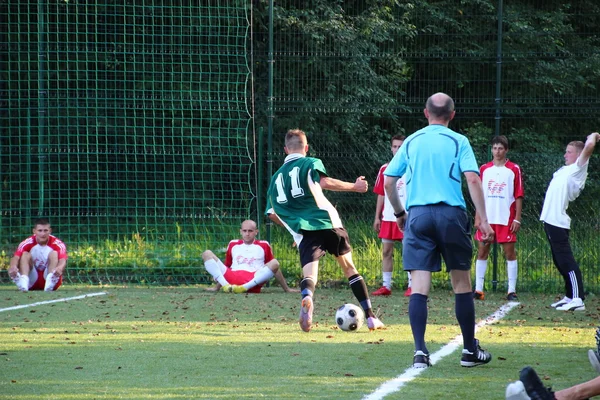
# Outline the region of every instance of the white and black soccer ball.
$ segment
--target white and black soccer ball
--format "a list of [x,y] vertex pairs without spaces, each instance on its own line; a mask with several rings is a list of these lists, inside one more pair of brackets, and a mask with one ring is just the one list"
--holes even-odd
[[355,331],[361,328],[365,320],[365,316],[363,310],[359,307],[350,303],[348,303],[343,305],[337,309],[335,317],[337,325],[341,330],[346,331]]

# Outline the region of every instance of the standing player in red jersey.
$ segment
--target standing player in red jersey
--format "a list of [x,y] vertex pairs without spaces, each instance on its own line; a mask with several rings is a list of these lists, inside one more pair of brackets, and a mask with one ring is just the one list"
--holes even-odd
[[[378,195],[377,199],[373,229],[378,232],[378,236],[382,241],[382,272],[383,282],[382,287],[372,293],[371,296],[387,296],[391,295],[394,257],[394,246],[395,242],[401,242],[403,238],[403,234],[398,227],[393,209],[386,194],[384,186],[384,172],[388,164],[386,163],[380,168],[373,191]],[[399,198],[403,207],[405,206],[406,192],[405,183],[403,177],[397,180],[396,186]],[[404,141],[405,136],[401,135],[394,135],[391,140],[391,150],[394,157]],[[408,280],[408,287],[403,296],[410,296],[411,292],[411,279],[410,272],[407,272]]]
[[285,292],[294,292],[288,286],[279,268],[279,262],[273,257],[272,248],[268,242],[256,239],[258,231],[256,223],[251,220],[246,220],[241,225],[240,233],[243,239],[229,241],[224,264],[211,250],[206,250],[202,255],[206,269],[221,286],[224,292],[243,293],[260,293],[262,285],[275,276]]
[[39,219],[34,222],[33,235],[20,243],[11,260],[8,272],[10,277],[17,286],[20,291],[26,292],[30,290],[38,290],[53,291],[59,288],[62,283],[62,277],[66,266],[67,258],[66,246],[62,241],[51,234],[52,230],[50,223],[45,219]]
[[[486,206],[488,220],[495,233],[496,241],[502,245],[507,264],[508,286],[506,300],[517,300],[516,287],[518,268],[515,247],[518,232],[521,226],[521,216],[524,193],[520,167],[506,158],[509,147],[507,137],[500,135],[493,138],[491,143],[493,160],[481,166],[480,171]],[[474,293],[474,299],[484,300],[484,281],[491,244],[483,242],[481,238],[481,232],[477,230],[475,238],[479,243],[476,265],[476,285]],[[479,228],[480,218],[476,213],[475,218],[475,229]]]

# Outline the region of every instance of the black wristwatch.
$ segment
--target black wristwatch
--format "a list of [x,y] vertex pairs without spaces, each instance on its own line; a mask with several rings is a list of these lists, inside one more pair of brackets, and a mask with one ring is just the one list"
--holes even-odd
[[402,211],[398,213],[394,213],[394,216],[397,218],[403,217],[406,213],[406,210],[402,210]]

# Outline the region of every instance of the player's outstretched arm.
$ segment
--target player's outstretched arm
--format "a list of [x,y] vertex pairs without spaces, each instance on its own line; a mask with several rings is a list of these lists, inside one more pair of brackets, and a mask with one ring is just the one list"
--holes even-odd
[[363,176],[358,177],[354,183],[342,181],[334,178],[324,176],[320,179],[319,183],[322,189],[326,190],[335,191],[348,191],[361,193],[365,193],[368,189],[368,183]]
[[578,159],[578,166],[582,166],[586,164],[594,150],[596,144],[600,139],[600,135],[597,131],[587,136],[587,138],[584,147],[580,156]]

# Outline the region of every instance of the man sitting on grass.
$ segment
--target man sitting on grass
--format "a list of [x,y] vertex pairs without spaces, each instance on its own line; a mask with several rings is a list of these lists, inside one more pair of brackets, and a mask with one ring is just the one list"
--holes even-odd
[[206,290],[217,291],[220,287],[224,292],[243,293],[247,292],[254,293],[260,293],[262,285],[274,276],[285,292],[295,292],[289,288],[285,279],[279,268],[279,262],[274,258],[270,244],[266,241],[256,239],[258,231],[256,223],[251,220],[246,220],[241,225],[240,233],[243,239],[229,241],[224,264],[211,250],[206,250],[202,255],[206,270],[210,273],[218,285]]

